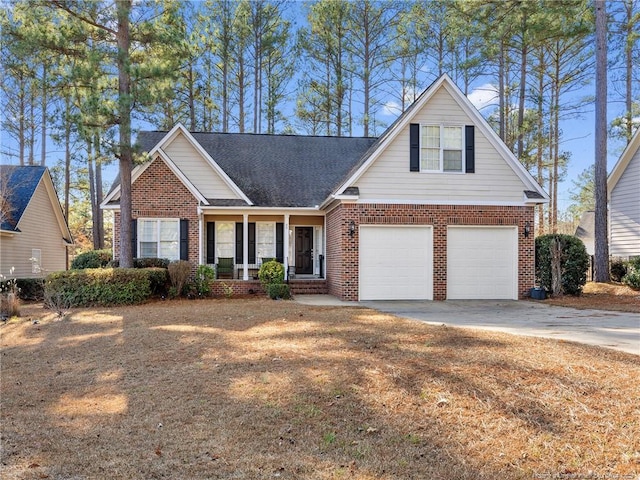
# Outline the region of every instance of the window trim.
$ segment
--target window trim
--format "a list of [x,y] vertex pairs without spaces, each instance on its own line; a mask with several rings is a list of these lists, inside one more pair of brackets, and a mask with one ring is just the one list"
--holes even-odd
[[30,258],[32,266],[31,267],[31,274],[38,274],[42,273],[42,249],[38,248],[32,248],[31,251],[31,258]]
[[[235,251],[235,245],[236,241],[235,234],[236,222],[232,220],[216,220],[215,223],[215,235],[214,256],[216,263],[221,256],[223,258],[234,257],[234,264],[236,260]],[[219,228],[223,225],[229,225],[232,232],[232,237],[231,242],[228,243],[220,241],[222,234]],[[221,255],[219,250],[221,244],[228,245],[231,250],[231,255]]]
[[[180,251],[181,227],[180,218],[168,217],[139,217],[136,224],[137,246],[137,256],[140,258],[167,258],[173,262],[181,259]],[[160,228],[161,222],[171,222],[175,224],[177,235],[177,258],[172,258],[160,255],[161,249],[160,247],[162,242],[160,234]],[[142,257],[142,251],[141,243],[150,243],[142,240],[141,228],[144,222],[154,222],[156,225],[156,232],[157,236],[156,245],[156,257]]]
[[[450,124],[442,123],[438,124],[432,123],[420,123],[419,138],[419,171],[422,173],[466,174],[466,146],[465,142],[466,136],[466,126],[461,124]],[[461,159],[460,166],[460,170],[444,170],[444,134],[445,128],[459,128],[461,140],[460,147],[460,155]],[[423,150],[431,147],[423,146],[423,127],[438,127],[440,132],[439,153],[439,169],[427,169],[423,168]]]
[[[255,247],[256,261],[260,258],[271,257],[275,258],[277,256],[277,252],[276,243],[277,243],[276,236],[276,221],[256,221],[256,234]],[[273,253],[266,254],[260,255],[259,249],[260,247],[258,231],[259,230],[258,225],[265,226],[270,226],[272,233],[272,239],[271,248]],[[263,245],[269,245],[268,243]]]

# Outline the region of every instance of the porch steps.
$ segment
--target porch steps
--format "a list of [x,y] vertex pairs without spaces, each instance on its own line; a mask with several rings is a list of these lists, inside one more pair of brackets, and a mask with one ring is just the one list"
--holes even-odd
[[294,279],[290,279],[289,282],[290,289],[292,296],[297,294],[301,295],[312,294],[328,294],[328,288],[326,280],[319,279],[315,280]]

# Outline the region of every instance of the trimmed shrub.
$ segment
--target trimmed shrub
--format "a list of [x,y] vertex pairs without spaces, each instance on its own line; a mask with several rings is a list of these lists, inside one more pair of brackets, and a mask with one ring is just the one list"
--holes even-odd
[[621,282],[623,277],[627,274],[627,262],[619,258],[613,258],[610,263],[610,272],[611,280],[617,282]]
[[281,284],[269,284],[264,287],[266,291],[268,296],[272,299],[291,299],[290,289],[289,285],[283,283]]
[[17,279],[17,283],[20,299],[27,301],[42,301],[44,298],[44,278],[24,278],[20,279]]
[[135,258],[133,261],[134,268],[162,268],[167,269],[170,263],[170,260],[165,258]]
[[585,284],[589,263],[589,258],[584,245],[580,239],[572,235],[556,234],[541,235],[535,239],[535,268],[537,281],[541,287],[548,291],[552,291],[552,264],[551,245],[556,238],[560,241],[561,249],[561,282],[563,294],[580,295]]
[[148,299],[151,293],[149,275],[146,270],[138,269],[84,269],[50,273],[45,280],[45,298],[58,298],[65,302],[69,307],[101,306],[119,305],[140,303]]
[[[170,260],[165,258],[133,258],[133,268],[168,268]],[[115,259],[109,262],[108,267],[115,268],[119,268],[119,259]]]
[[167,294],[169,281],[168,270],[165,268],[153,267],[143,269],[147,274],[149,279],[150,289],[152,295],[157,296],[162,296]]
[[275,260],[271,260],[262,264],[258,273],[258,278],[265,289],[267,285],[274,284],[284,284],[284,266],[280,263]]
[[636,257],[629,260],[628,267],[628,273],[622,278],[622,282],[630,287],[634,289],[640,289],[640,257]]
[[82,269],[105,268],[112,259],[111,251],[107,249],[95,250],[82,253],[75,257],[71,264],[71,269]]

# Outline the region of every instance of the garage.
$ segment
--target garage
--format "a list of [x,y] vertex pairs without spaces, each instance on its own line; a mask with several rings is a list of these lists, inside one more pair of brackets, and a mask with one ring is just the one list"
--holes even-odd
[[516,227],[494,227],[450,226],[447,230],[447,299],[517,299],[518,240]]
[[359,248],[359,300],[406,300],[410,299],[433,300],[433,231],[431,226],[361,226],[359,232],[360,241]]

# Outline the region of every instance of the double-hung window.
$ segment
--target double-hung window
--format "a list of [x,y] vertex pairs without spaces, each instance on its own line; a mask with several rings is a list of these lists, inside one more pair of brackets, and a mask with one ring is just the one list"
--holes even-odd
[[463,172],[463,153],[464,149],[463,140],[463,126],[422,125],[421,130],[421,171],[458,172]]
[[235,222],[216,222],[216,251],[217,257],[230,258],[234,257],[235,237]]
[[275,222],[256,222],[256,240],[257,258],[272,258],[276,256],[275,247]]
[[138,219],[138,250],[140,258],[166,258],[170,260],[180,260],[180,247],[179,243],[180,235],[180,219]]

